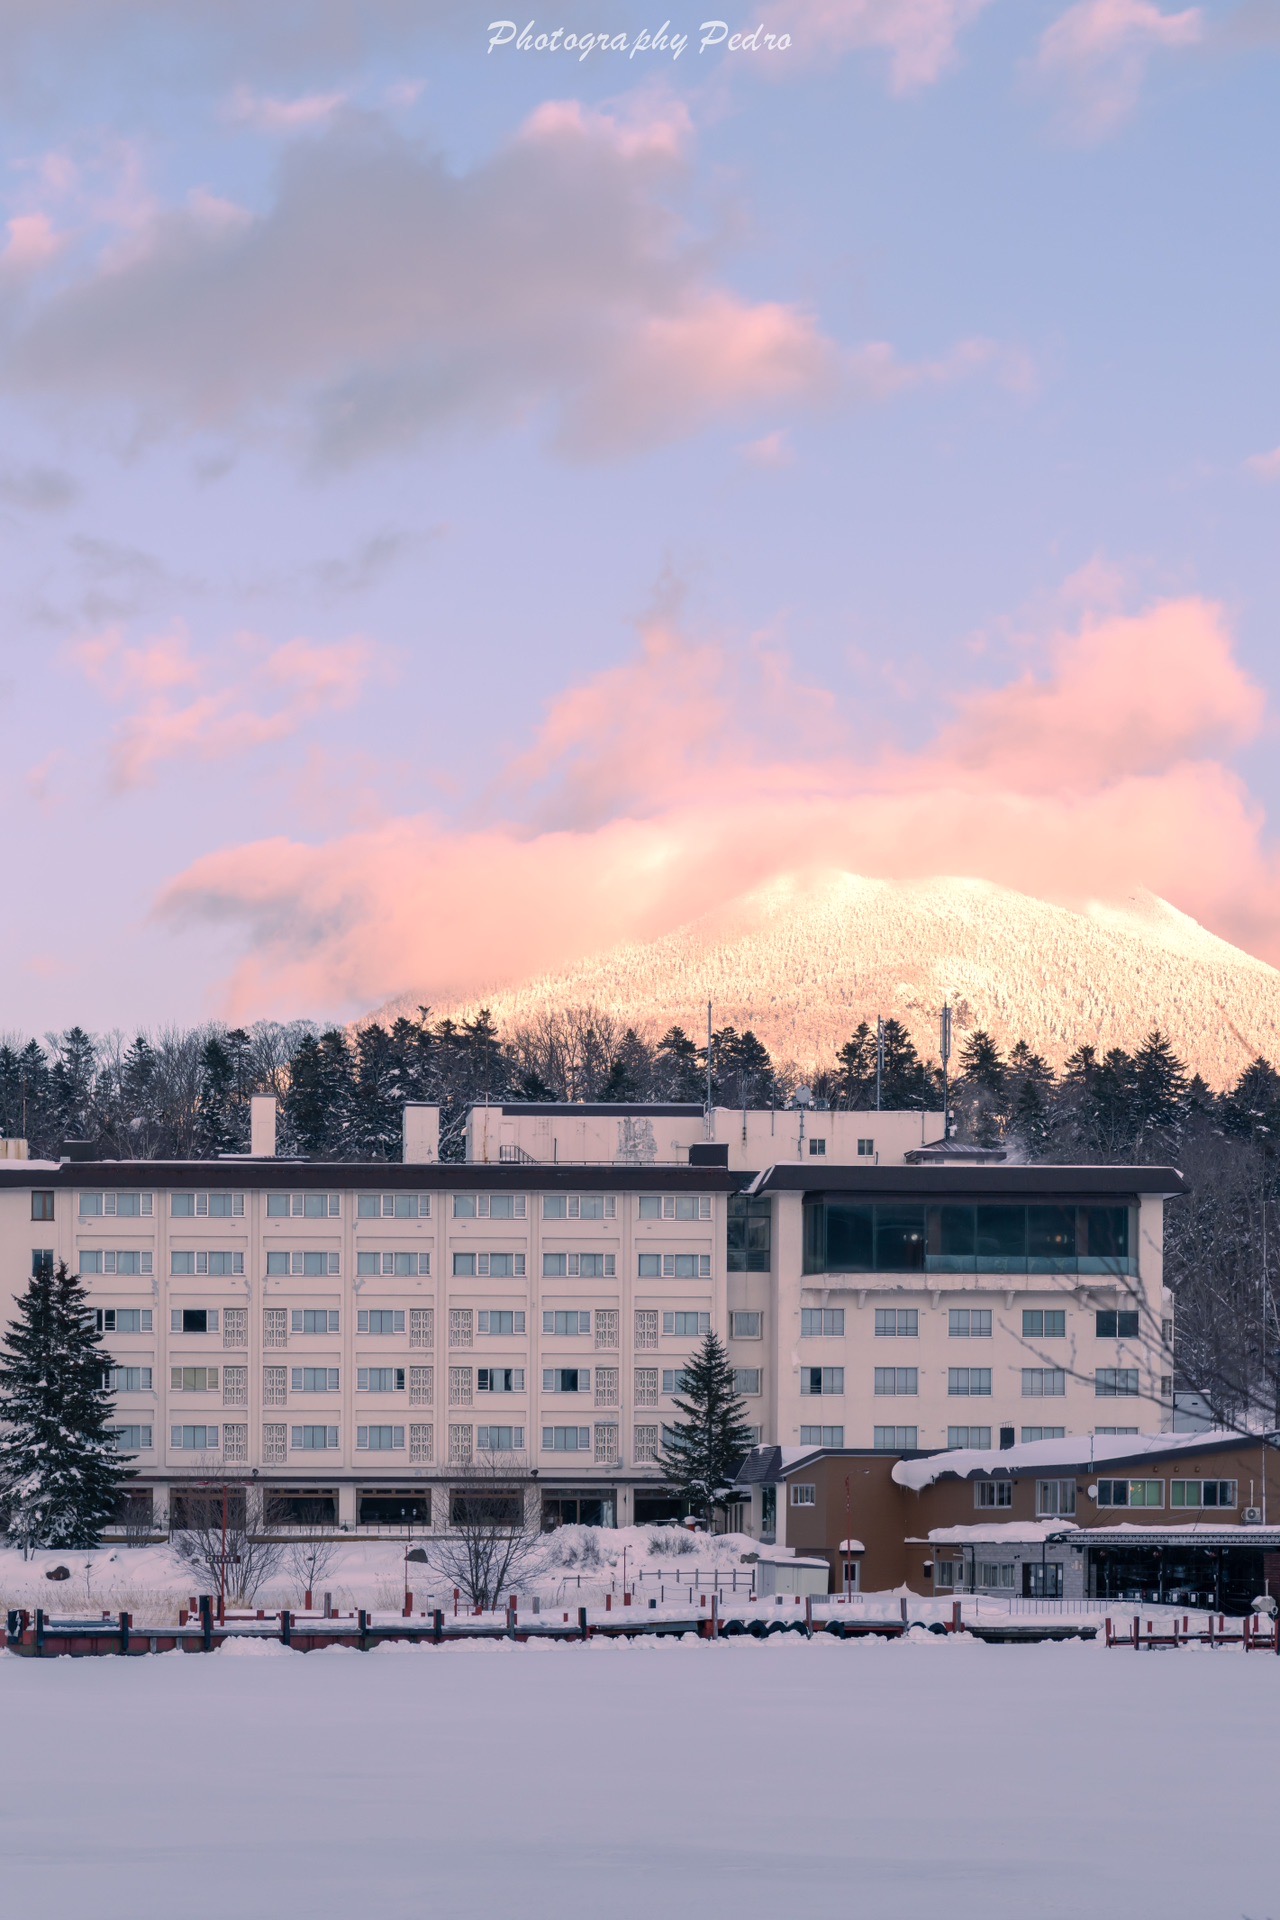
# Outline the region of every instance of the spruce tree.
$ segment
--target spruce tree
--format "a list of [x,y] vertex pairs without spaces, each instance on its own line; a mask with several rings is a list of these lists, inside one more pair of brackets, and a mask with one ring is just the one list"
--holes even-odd
[[667,1484],[711,1525],[714,1512],[731,1504],[729,1489],[743,1459],[754,1443],[744,1420],[745,1409],[735,1387],[733,1372],[725,1346],[714,1332],[709,1332],[683,1370],[682,1395],[674,1402],[680,1418],[667,1428],[659,1460]]
[[105,1384],[106,1356],[81,1281],[60,1262],[55,1271],[41,1264],[19,1301],[0,1356],[0,1496],[9,1538],[27,1554],[37,1548],[90,1548],[100,1543],[102,1529],[117,1508],[121,1487],[133,1475],[113,1442],[113,1396]]

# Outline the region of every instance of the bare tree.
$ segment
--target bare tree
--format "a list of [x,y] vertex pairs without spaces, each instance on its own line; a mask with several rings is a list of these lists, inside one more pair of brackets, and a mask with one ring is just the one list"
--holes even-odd
[[313,1528],[310,1537],[291,1540],[287,1545],[286,1564],[291,1578],[304,1595],[312,1597],[337,1560],[337,1542],[331,1535],[319,1532],[319,1527],[332,1525],[329,1504],[316,1503],[313,1511],[303,1510],[295,1514],[294,1518]]
[[430,1566],[446,1580],[458,1588],[470,1606],[488,1610],[497,1605],[501,1597],[541,1570],[546,1553],[536,1508],[536,1492],[516,1463],[498,1456],[456,1470],[449,1493],[448,1534],[427,1543]]
[[207,1583],[207,1591],[236,1606],[254,1605],[262,1588],[279,1570],[285,1558],[288,1543],[273,1532],[274,1512],[265,1496],[258,1511],[251,1510],[246,1485],[212,1481],[176,1490],[171,1494],[171,1540],[176,1553]]

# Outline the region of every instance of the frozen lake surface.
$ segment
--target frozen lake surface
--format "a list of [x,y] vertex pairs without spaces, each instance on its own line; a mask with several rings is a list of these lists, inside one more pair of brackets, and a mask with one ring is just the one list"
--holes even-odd
[[0,1819],[5,1911],[24,1920],[221,1920],[513,1916],[568,1920],[849,1915],[861,1920],[1079,1920],[1080,1915],[1168,1920],[1280,1920],[1280,1659],[1225,1650],[1137,1653],[1082,1645],[1002,1647],[925,1636],[904,1642],[753,1641],[433,1648],[46,1661],[0,1656],[0,1713],[6,1760]]

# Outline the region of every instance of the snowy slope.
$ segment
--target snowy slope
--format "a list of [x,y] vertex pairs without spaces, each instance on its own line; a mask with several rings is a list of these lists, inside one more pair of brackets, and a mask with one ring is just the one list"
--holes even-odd
[[[561,972],[487,992],[479,980],[469,1003],[435,1007],[435,1014],[472,1012],[486,1002],[504,1028],[551,1008],[593,1005],[654,1034],[676,1021],[698,1036],[704,1029],[708,998],[714,1002],[716,1024],[754,1028],[777,1058],[805,1069],[830,1061],[859,1019],[893,1015],[906,1022],[924,1053],[935,1051],[936,1014],[945,997],[957,1008],[958,1027],[985,1027],[1004,1044],[1023,1037],[1057,1066],[1080,1043],[1131,1046],[1159,1025],[1211,1084],[1222,1086],[1258,1053],[1280,1058],[1280,971],[1221,940],[1159,898],[1140,894],[1122,907],[1095,903],[1078,912],[979,880],[948,878],[902,883],[831,872],[780,881],[651,942],[618,947]],[[421,996],[409,995],[392,1009],[412,1012]]]

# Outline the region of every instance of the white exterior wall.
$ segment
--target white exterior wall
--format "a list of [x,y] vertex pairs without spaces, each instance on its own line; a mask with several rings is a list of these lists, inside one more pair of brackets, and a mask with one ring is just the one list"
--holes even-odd
[[[717,1330],[725,1326],[725,1197],[704,1194],[709,1219],[640,1219],[638,1194],[618,1188],[614,1220],[545,1219],[539,1189],[529,1184],[525,1220],[454,1218],[454,1192],[430,1190],[430,1218],[359,1219],[356,1192],[378,1192],[378,1170],[337,1192],[337,1217],[271,1218],[251,1161],[230,1165],[194,1165],[176,1190],[242,1193],[244,1215],[221,1219],[174,1217],[171,1188],[156,1186],[149,1218],[80,1217],[79,1192],[111,1190],[109,1167],[86,1168],[84,1187],[55,1189],[55,1221],[32,1221],[30,1187],[0,1190],[0,1250],[11,1296],[24,1291],[34,1248],[47,1248],[76,1271],[86,1248],[150,1253],[151,1276],[83,1276],[93,1307],[150,1309],[152,1332],[103,1335],[114,1364],[152,1368],[152,1391],[118,1395],[119,1423],[151,1425],[154,1446],[136,1459],[144,1483],[203,1478],[224,1468],[223,1453],[195,1458],[169,1444],[172,1426],[245,1424],[247,1446],[235,1470],[288,1486],[342,1487],[342,1520],[354,1521],[356,1487],[448,1478],[450,1429],[494,1424],[525,1427],[519,1468],[537,1467],[542,1485],[618,1487],[621,1521],[629,1517],[629,1482],[657,1477],[648,1465],[636,1469],[634,1428],[670,1418],[672,1397],[662,1393],[662,1370],[679,1368],[699,1340],[663,1334],[662,1312],[706,1313]],[[337,1310],[340,1330],[322,1335],[289,1332],[284,1348],[264,1345],[264,1313],[276,1307]],[[340,1446],[320,1451],[287,1448],[284,1464],[266,1458],[263,1427],[336,1427]],[[542,1277],[543,1253],[611,1253],[617,1270],[611,1278]],[[522,1253],[524,1278],[453,1277],[454,1253]],[[234,1276],[173,1276],[174,1250],[240,1254],[245,1272]],[[430,1255],[430,1275],[359,1276],[357,1254],[381,1252]],[[267,1254],[274,1251],[337,1255],[337,1274],[268,1277]],[[640,1279],[639,1254],[702,1256],[709,1266],[707,1277]],[[544,1309],[591,1310],[592,1334],[567,1338],[542,1331]],[[480,1394],[475,1383],[477,1367],[524,1368],[524,1393]],[[357,1391],[357,1369],[372,1365],[406,1368],[406,1388],[379,1394]],[[405,1332],[377,1337],[356,1332],[360,1308],[404,1309]],[[543,1426],[589,1427],[591,1449],[571,1455],[542,1448]],[[404,1426],[404,1450],[358,1452],[356,1429],[364,1425]],[[591,1391],[577,1394],[543,1393],[542,1369],[590,1368]],[[218,1332],[197,1335],[172,1332],[171,1312],[184,1307],[219,1309]],[[524,1310],[525,1334],[493,1337],[478,1333],[480,1309]],[[219,1367],[218,1391],[187,1392],[171,1387],[172,1367]],[[339,1369],[338,1391],[294,1392],[294,1367]],[[636,1365],[658,1368],[658,1406],[636,1407]],[[287,1368],[285,1405],[265,1405],[264,1367]],[[411,1345],[411,1308],[434,1310],[431,1345]],[[410,1404],[410,1367],[432,1367],[431,1400]],[[227,1366],[247,1369],[247,1406],[227,1404]],[[410,1461],[410,1426],[432,1427],[430,1461]],[[636,1313],[657,1312],[657,1346],[636,1347]],[[617,1458],[596,1460],[596,1426],[617,1428]],[[470,1344],[451,1344],[451,1313],[470,1312]],[[616,1338],[607,1320],[601,1346],[600,1310],[617,1314]],[[245,1309],[244,1338],[225,1315]],[[31,1186],[41,1183],[40,1164],[31,1162]]]
[[712,1109],[709,1128],[701,1110],[663,1113],[639,1107],[628,1113],[606,1113],[591,1109],[523,1110],[517,1105],[472,1108],[467,1123],[467,1161],[484,1164],[529,1160],[544,1164],[635,1165],[688,1164],[689,1147],[711,1144],[728,1147],[728,1165],[735,1171],[755,1171],[782,1162],[870,1165],[903,1165],[906,1152],[941,1138],[943,1114],[903,1110],[835,1111],[816,1109]]

